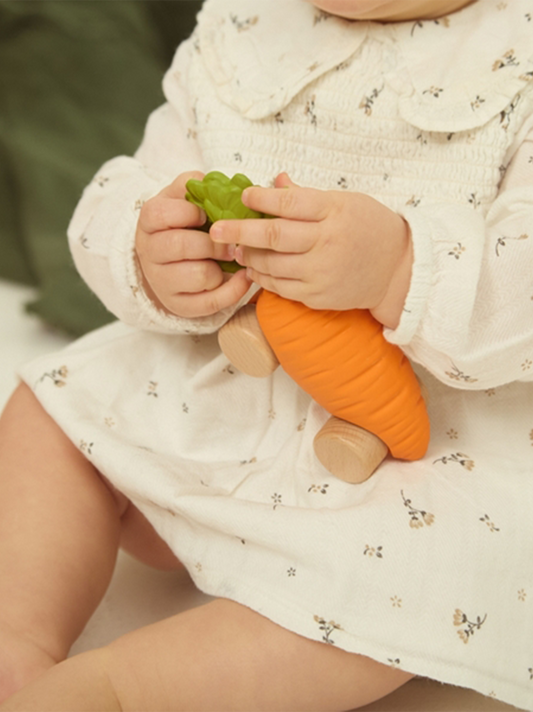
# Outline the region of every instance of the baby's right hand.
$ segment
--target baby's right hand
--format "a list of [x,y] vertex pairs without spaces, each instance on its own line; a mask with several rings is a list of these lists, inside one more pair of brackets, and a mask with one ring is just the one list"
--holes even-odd
[[197,229],[205,223],[206,217],[204,212],[185,199],[186,189],[185,184],[190,178],[203,179],[203,174],[194,171],[180,175],[157,195],[145,202],[141,208],[135,236],[135,247],[137,259],[142,272],[145,291],[157,306],[172,314],[187,318],[193,318],[211,315],[238,302],[251,286],[244,269],[232,275],[225,274],[215,260],[233,260],[232,246],[213,243],[208,234]]

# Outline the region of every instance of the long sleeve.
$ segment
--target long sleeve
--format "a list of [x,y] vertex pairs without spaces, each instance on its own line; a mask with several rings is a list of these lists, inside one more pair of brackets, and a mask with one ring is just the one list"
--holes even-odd
[[142,142],[134,157],[119,156],[103,165],[85,190],[74,214],[68,229],[69,245],[78,271],[109,311],[125,323],[139,328],[167,333],[211,333],[221,326],[238,307],[224,310],[215,315],[196,319],[185,319],[170,315],[157,308],[144,292],[134,252],[134,240],[139,211],[144,201],[156,194],[182,172],[190,170],[205,170],[195,136],[195,120],[186,86],[190,56],[194,49],[193,41],[189,40],[181,45],[163,83],[167,102],[149,117]]
[[404,216],[411,226],[415,256],[411,286],[399,327],[395,331],[385,330],[386,338],[402,347],[412,360],[423,365],[440,380],[452,386],[468,389],[486,389],[521,380],[533,381],[533,130],[528,134],[515,152],[496,199],[485,214],[471,206],[455,206],[447,205],[405,209]]

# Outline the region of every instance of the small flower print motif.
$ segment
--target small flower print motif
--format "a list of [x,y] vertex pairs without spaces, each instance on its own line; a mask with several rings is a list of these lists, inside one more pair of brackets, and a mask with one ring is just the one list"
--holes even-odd
[[336,64],[335,70],[337,71],[341,71],[347,69],[352,63],[353,62],[349,59],[345,61],[344,61],[337,65]]
[[319,630],[323,632],[322,641],[328,644],[333,645],[335,644],[334,640],[330,637],[334,630],[342,630],[341,626],[333,621],[328,622],[323,618],[315,614],[314,618],[315,622],[319,625]]
[[158,386],[157,382],[151,381],[150,380],[148,386],[147,391],[147,395],[150,396],[158,398],[157,387]]
[[111,417],[107,417],[103,419],[105,424],[108,428],[113,428],[116,424],[115,420]]
[[294,567],[290,567],[287,571],[287,576],[290,577],[295,577],[296,575],[296,570]]
[[42,382],[48,378],[52,380],[53,384],[57,387],[62,387],[66,386],[66,381],[68,374],[68,367],[64,365],[59,368],[43,374],[39,380],[38,383]]
[[475,95],[477,96],[470,103],[470,105],[473,111],[475,111],[480,108],[483,103],[485,103],[485,99],[479,96],[480,95]]
[[521,365],[521,367],[522,371],[526,371],[530,370],[533,365],[533,361],[529,359],[526,359]]
[[203,568],[201,563],[200,562],[196,562],[194,566],[197,572],[202,572]]
[[187,414],[188,412],[189,414],[189,407],[186,402],[182,403],[182,411]]
[[445,375],[446,375],[453,380],[465,382],[470,383],[475,383],[478,379],[466,374],[453,364],[452,365],[452,371],[445,371]]
[[309,487],[308,492],[324,494],[327,494],[327,489],[328,491],[329,484],[316,485],[314,484]]
[[435,98],[439,98],[443,91],[444,91],[443,88],[437,87],[433,85],[427,89],[422,92],[424,94],[428,94],[434,97]]
[[527,597],[527,593],[525,589],[521,589],[517,592],[518,598],[518,600],[522,602],[525,602]]
[[402,489],[401,494],[404,506],[408,509],[410,520],[409,524],[411,528],[417,529],[426,526],[431,526],[434,522],[435,518],[433,514],[423,510],[415,508],[412,504],[411,499],[406,498]]
[[496,395],[496,389],[494,388],[488,388],[490,389],[486,389],[485,392],[488,397],[492,397],[492,396]]
[[[432,20],[432,24],[446,28],[450,27],[450,20],[448,16],[443,17],[438,19]],[[417,20],[412,27],[411,32],[411,37],[414,33],[415,29],[420,28],[424,28],[430,22],[424,22],[420,20]]]
[[237,15],[230,15],[230,19],[233,25],[234,25],[238,32],[249,30],[252,26],[256,25],[259,19],[258,16],[253,16],[243,20],[239,19]]
[[480,630],[487,618],[487,614],[482,618],[478,615],[475,621],[470,621],[465,613],[459,609],[456,609],[454,613],[453,620],[454,626],[459,627],[457,633],[463,643],[467,644],[472,636],[473,636],[476,630]]
[[247,460],[242,460],[240,461],[240,465],[242,465],[255,464],[257,461],[257,457],[253,457]]
[[475,466],[475,462],[467,455],[463,453],[456,452],[442,457],[434,460],[434,464],[439,462],[445,465],[449,463],[455,463],[460,465],[469,471],[473,470]]
[[519,93],[508,107],[500,112],[500,124],[503,130],[507,131],[511,123],[512,116],[516,109],[521,97]]
[[373,88],[369,95],[366,96],[360,101],[359,108],[363,110],[366,115],[369,116],[372,114],[372,110],[374,103],[384,89],[384,85],[380,88]]
[[401,662],[400,658],[388,658],[387,661],[392,668],[397,668],[401,667]]
[[446,432],[446,434],[449,438],[453,440],[458,439],[459,435],[457,431],[455,429],[451,428]]
[[102,175],[97,175],[94,179],[94,180],[99,186],[100,187],[104,187],[109,180],[109,177]]
[[529,235],[524,233],[518,236],[501,236],[497,239],[495,249],[496,255],[499,257],[501,254],[500,250],[507,245],[508,241],[519,241],[523,240],[528,239]]
[[83,440],[81,440],[79,446],[80,451],[84,453],[89,455],[92,454],[92,447],[94,446],[94,442],[89,443]]
[[272,500],[274,504],[273,509],[275,510],[278,506],[282,505],[282,495],[278,493],[274,493],[271,497],[271,501]]
[[390,599],[391,602],[393,607],[397,608],[401,608],[402,606],[402,599],[396,596],[392,596]]
[[305,429],[306,421],[308,419],[304,418],[300,422],[297,427],[297,431],[300,432],[301,432]]
[[366,545],[363,554],[371,558],[375,556],[377,558],[383,558],[383,546],[373,547],[369,545]]
[[478,198],[476,193],[471,193],[468,198],[468,203],[472,205],[474,208],[478,208],[480,204],[480,202]]
[[331,15],[323,10],[316,10],[315,15],[314,13],[313,25],[317,26],[316,25],[327,20],[331,18]]
[[533,667],[529,667],[531,668],[528,668],[529,678],[531,680],[533,680]]
[[485,514],[484,516],[480,518],[480,521],[485,523],[491,532],[499,532],[500,530],[492,521],[489,515]]
[[493,63],[492,70],[497,71],[506,67],[511,66],[517,66],[521,63],[516,58],[514,50],[510,49],[502,57],[498,59]]
[[459,242],[448,252],[448,255],[453,256],[455,259],[459,260],[462,254],[466,251],[466,247]]
[[308,117],[312,126],[317,126],[318,122],[318,118],[316,114],[315,103],[316,97],[313,95],[306,103],[305,113]]

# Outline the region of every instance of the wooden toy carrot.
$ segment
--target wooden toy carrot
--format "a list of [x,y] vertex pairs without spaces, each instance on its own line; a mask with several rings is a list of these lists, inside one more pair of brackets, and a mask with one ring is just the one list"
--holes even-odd
[[[415,460],[423,457],[427,449],[430,431],[429,420],[419,384],[408,360],[400,348],[387,342],[382,333],[383,327],[367,310],[336,311],[311,309],[301,304],[262,289],[256,301],[256,311],[260,329],[256,328],[254,319],[249,310],[219,334],[219,340],[224,351],[237,366],[252,375],[267,375],[280,363],[297,384],[334,417],[315,438],[315,450],[323,464],[343,479],[353,482],[365,480],[389,451],[396,459]],[[188,199],[203,207],[212,222],[221,218],[266,217],[258,213],[253,214],[237,199],[251,181],[239,174],[232,179],[214,171],[201,181],[188,181]],[[234,336],[241,330],[249,336],[243,352],[234,349]],[[262,361],[258,368],[252,365],[259,346]],[[360,463],[351,463],[352,452],[359,457]],[[339,456],[334,449],[338,444],[341,448]]]
[[387,446],[394,457],[409,460],[419,459],[425,454],[429,439],[429,420],[419,384],[408,360],[400,348],[386,341],[382,332],[383,326],[366,310],[333,311],[329,310],[313,310],[298,302],[285,299],[263,289],[257,301],[257,315],[262,331],[285,371],[309,394],[332,415],[357,425],[377,435]]

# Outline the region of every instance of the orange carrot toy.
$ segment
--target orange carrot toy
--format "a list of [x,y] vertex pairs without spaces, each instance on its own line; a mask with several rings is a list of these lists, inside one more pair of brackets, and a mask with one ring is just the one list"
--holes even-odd
[[[315,453],[324,466],[337,476],[349,482],[360,482],[367,479],[389,452],[398,459],[415,460],[424,456],[429,442],[429,421],[420,386],[408,360],[401,349],[385,340],[380,323],[366,310],[313,310],[298,302],[289,300],[262,289],[255,305],[248,305],[219,330],[219,345],[233,364],[243,372],[258,376],[268,375],[280,364],[299,386],[332,415],[315,438]],[[222,217],[264,217],[258,214],[244,216],[216,208],[214,216],[204,194],[202,202],[191,194],[201,182],[188,181],[189,198],[205,209],[210,219]],[[238,183],[239,194],[250,182],[240,174],[230,181],[220,173],[212,173],[203,178],[207,183],[214,178],[225,185]],[[217,188],[219,195],[211,193],[208,199],[212,205],[214,196],[220,202],[220,183]],[[237,191],[233,190],[232,209],[236,204]]]

